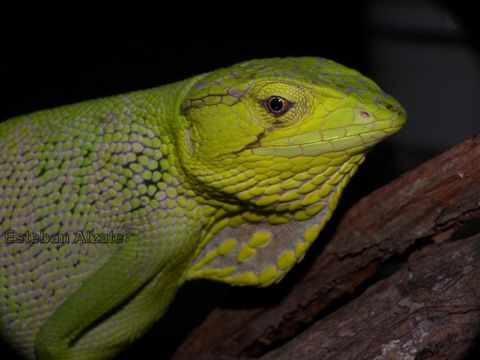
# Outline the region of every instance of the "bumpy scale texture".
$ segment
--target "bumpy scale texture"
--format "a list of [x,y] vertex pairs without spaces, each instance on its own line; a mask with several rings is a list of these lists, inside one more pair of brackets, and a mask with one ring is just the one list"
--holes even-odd
[[[355,71],[322,58],[288,58],[249,61],[162,87],[38,112],[9,120],[0,125],[0,332],[9,343],[28,359],[109,359],[141,335],[164,313],[179,287],[188,279],[207,278],[239,285],[267,286],[279,280],[304,254],[330,217],[346,184],[363,160],[367,150],[403,125],[406,115],[399,104],[370,80]],[[272,97],[283,99],[288,106],[279,116],[267,104]]]

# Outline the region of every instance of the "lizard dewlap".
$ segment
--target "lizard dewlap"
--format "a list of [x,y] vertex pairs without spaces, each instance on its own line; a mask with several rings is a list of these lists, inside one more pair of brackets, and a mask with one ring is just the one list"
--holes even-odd
[[141,335],[163,315],[179,287],[188,279],[207,278],[232,284],[266,286],[278,281],[303,256],[331,215],[346,184],[363,160],[367,150],[402,127],[406,115],[401,106],[373,82],[355,71],[323,58],[279,58],[249,61],[164,86],[42,111],[8,120],[0,126],[0,333],[7,342],[27,359],[110,359]]

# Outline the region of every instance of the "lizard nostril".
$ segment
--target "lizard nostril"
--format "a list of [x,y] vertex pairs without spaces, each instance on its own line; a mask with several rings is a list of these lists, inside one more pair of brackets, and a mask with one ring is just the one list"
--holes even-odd
[[361,117],[366,118],[364,119],[368,119],[370,117],[370,113],[366,111],[363,110],[359,112]]

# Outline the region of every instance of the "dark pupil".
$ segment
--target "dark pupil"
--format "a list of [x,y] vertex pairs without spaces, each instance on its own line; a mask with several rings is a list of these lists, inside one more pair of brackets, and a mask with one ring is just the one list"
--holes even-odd
[[281,111],[284,107],[284,100],[278,97],[273,97],[272,99],[271,97],[269,104],[270,108],[273,112],[277,112]]

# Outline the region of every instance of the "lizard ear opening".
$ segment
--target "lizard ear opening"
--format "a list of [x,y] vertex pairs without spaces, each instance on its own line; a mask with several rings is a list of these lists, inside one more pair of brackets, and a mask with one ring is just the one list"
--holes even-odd
[[193,155],[195,152],[195,145],[193,140],[192,139],[192,134],[193,128],[191,127],[189,127],[187,131],[185,133],[185,141],[186,143],[190,154]]

